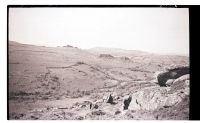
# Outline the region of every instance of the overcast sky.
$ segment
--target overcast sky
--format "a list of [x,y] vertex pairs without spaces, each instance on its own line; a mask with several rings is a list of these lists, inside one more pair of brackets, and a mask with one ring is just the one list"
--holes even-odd
[[140,50],[157,53],[164,53],[189,54],[189,10],[185,8],[10,8],[9,13],[9,40],[27,44],[41,45],[48,46],[61,46],[69,44],[84,49],[96,47],[109,47],[126,49],[131,50]]

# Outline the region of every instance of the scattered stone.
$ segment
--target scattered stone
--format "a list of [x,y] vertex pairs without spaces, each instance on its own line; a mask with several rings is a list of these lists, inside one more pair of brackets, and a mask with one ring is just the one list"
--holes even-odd
[[118,110],[118,111],[115,112],[115,115],[117,115],[121,113],[122,112]]
[[14,112],[9,114],[9,119],[20,119],[26,115],[24,114],[19,114]]
[[94,111],[93,110],[92,115],[105,115],[106,113],[100,110],[96,111]]
[[98,109],[98,105],[96,103],[94,106],[94,109]]
[[126,98],[124,101],[124,108],[122,109],[127,110],[132,99],[132,97],[130,95],[127,100]]
[[99,107],[97,103],[93,104],[93,103],[88,104],[90,105],[90,109],[98,109]]
[[34,120],[40,119],[39,118],[35,116],[31,116],[30,118]]
[[172,107],[170,106],[165,105],[162,107],[167,108]]
[[82,116],[78,116],[74,119],[79,120],[84,120],[84,117]]
[[92,109],[92,102],[90,105],[90,109]]
[[113,98],[111,94],[110,93],[109,99],[108,97],[107,103],[113,104],[114,102],[113,103]]

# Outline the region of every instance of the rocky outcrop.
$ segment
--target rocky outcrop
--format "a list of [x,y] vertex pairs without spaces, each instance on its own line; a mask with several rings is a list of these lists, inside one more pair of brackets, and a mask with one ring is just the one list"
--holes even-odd
[[74,48],[78,49],[78,47],[75,47],[71,45],[66,45],[62,47],[70,48]]
[[[189,74],[189,67],[187,66],[180,66],[182,67],[178,66],[180,67],[175,67],[167,68],[166,71],[162,72],[157,75],[157,80],[159,85],[162,86],[167,86],[166,84],[167,80],[172,79],[176,79],[186,74]],[[172,82],[168,82],[167,84],[171,85]]]
[[115,57],[109,54],[100,54],[99,57],[102,58],[113,59]]
[[185,74],[187,75],[184,75],[178,78],[174,81],[173,82],[174,85],[175,83],[187,80],[189,80],[190,77],[189,74]]
[[180,103],[177,104],[173,106],[169,107],[163,107],[155,110],[154,113],[153,113],[157,120],[183,120],[189,119],[189,96],[185,96]]
[[168,93],[172,94],[170,93],[177,93],[177,92],[182,94],[189,95],[189,82],[190,82],[189,78],[189,74],[187,74],[185,75],[180,77],[176,79],[173,83],[173,84],[168,92]]
[[181,102],[182,99],[183,98],[178,95],[180,94],[173,94],[165,95],[162,91],[156,90],[151,92],[149,91],[145,91],[137,93],[133,95],[133,99],[130,104],[129,109],[132,110],[154,110],[160,107],[167,106],[172,106],[180,102]]
[[148,89],[141,91],[132,94],[132,100],[129,107],[130,110],[154,110],[160,106],[162,105],[162,107],[167,99],[167,97],[165,97],[165,93],[167,92],[165,89],[161,89],[161,90],[157,88],[158,89]]
[[130,61],[132,60],[130,58],[126,57],[120,57],[120,60],[125,61],[131,62]]
[[155,110],[160,108],[163,107],[168,108],[166,107],[171,107],[175,105],[180,103],[185,98],[183,97],[189,96],[189,73],[178,78],[173,81],[170,87],[161,88],[159,87],[145,89],[142,91],[137,92],[132,94],[132,100],[129,107],[130,110]]

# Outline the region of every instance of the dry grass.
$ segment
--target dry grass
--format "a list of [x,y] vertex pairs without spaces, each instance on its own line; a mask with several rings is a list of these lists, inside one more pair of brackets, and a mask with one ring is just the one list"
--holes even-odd
[[[133,110],[123,111],[123,100],[126,95],[142,92],[147,89],[149,93],[145,93],[144,99],[151,99],[150,93],[156,89],[160,94],[164,90],[169,89],[166,87],[160,88],[157,84],[150,82],[156,78],[152,75],[157,71],[163,70],[167,66],[174,64],[187,65],[189,61],[188,57],[172,56],[149,55],[148,53],[132,51],[129,53],[120,50],[120,53],[110,52],[100,52],[96,53],[91,50],[87,51],[72,47],[72,46],[50,48],[48,47],[41,47],[30,45],[24,45],[17,43],[9,42],[9,115],[10,119],[48,119],[75,120],[94,119],[98,120],[125,119],[173,119],[188,119],[188,102],[187,98],[175,106],[169,107],[160,107],[154,111],[140,110]],[[103,98],[111,94],[115,94],[114,105],[106,103]],[[177,93],[177,90],[182,89],[182,85],[178,83],[171,87],[171,93]],[[96,108],[90,109],[90,105],[84,101],[90,102],[94,105],[97,105]],[[157,97],[168,96],[169,92]],[[137,98],[143,97],[140,94]],[[174,112],[174,110],[178,110],[180,112]],[[172,114],[176,116],[171,116]]]

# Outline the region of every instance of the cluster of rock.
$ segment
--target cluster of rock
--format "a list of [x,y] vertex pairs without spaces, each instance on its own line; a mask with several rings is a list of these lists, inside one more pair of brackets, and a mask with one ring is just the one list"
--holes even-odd
[[[189,98],[188,100],[189,94],[189,67],[184,66],[182,67],[178,67],[168,68],[165,72],[159,73],[157,77],[158,79],[159,86],[158,85],[154,87],[148,88],[144,88],[137,92],[127,94],[123,96],[113,92],[114,93],[107,94],[100,99],[93,102],[89,101],[85,101],[81,103],[77,103],[73,105],[70,109],[77,111],[82,111],[88,110],[87,114],[83,117],[78,117],[78,119],[97,119],[101,118],[103,119],[115,117],[120,117],[118,118],[126,117],[132,119],[141,119],[138,117],[133,117],[133,115],[141,112],[145,113],[149,113],[147,119],[164,119],[169,118],[169,115],[174,115],[172,119],[182,119],[181,118],[186,119],[189,115]],[[164,85],[166,87],[159,87]],[[178,110],[179,112],[175,111]]]

